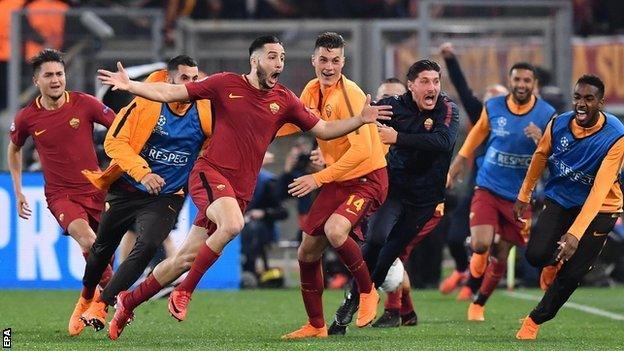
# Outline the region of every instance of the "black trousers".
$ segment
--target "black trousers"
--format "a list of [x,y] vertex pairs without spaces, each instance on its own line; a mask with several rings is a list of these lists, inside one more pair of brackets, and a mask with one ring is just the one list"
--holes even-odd
[[384,281],[388,271],[395,260],[429,220],[435,212],[436,205],[421,207],[417,207],[406,202],[399,196],[391,193],[383,204],[369,219],[366,234],[366,240],[362,248],[363,257],[371,274],[371,278],[376,287],[380,286]]
[[[545,293],[542,299],[535,309],[531,312],[530,316],[537,324],[541,324],[555,317],[558,311],[569,298],[579,285],[584,275],[589,272],[596,261],[606,241],[608,233],[612,230],[619,216],[617,213],[599,213],[592,221],[579,242],[576,252],[561,268],[552,284]],[[546,198],[544,209],[538,217],[536,227],[531,236],[527,246],[526,257],[531,265],[538,267],[555,264],[556,251],[558,247],[557,243],[570,227],[580,212],[580,208],[567,209]]]
[[127,230],[134,224],[137,237],[135,244],[126,260],[119,266],[112,278],[101,294],[101,299],[110,305],[114,305],[116,296],[120,292],[129,288],[141,275],[164,240],[172,230],[184,202],[184,196],[170,194],[154,196],[138,191],[132,192],[116,188],[111,190],[107,196],[105,208],[101,218],[96,240],[90,250],[83,279],[83,285],[87,287],[95,287],[98,283],[102,274]]

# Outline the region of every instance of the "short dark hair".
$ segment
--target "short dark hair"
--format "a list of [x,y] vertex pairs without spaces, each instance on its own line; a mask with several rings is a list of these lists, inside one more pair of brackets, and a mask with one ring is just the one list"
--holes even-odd
[[33,70],[33,74],[36,75],[40,69],[43,64],[47,62],[56,62],[61,63],[65,68],[65,62],[63,58],[63,54],[59,51],[52,49],[45,49],[41,51],[41,52],[31,59],[31,65]]
[[167,63],[167,70],[168,72],[172,72],[178,70],[178,65],[182,65],[190,67],[197,67],[198,65],[196,61],[194,59],[187,55],[178,55],[178,56],[171,58]]
[[251,57],[253,53],[257,50],[261,48],[266,44],[282,44],[282,43],[278,37],[271,35],[265,35],[257,38],[252,42],[249,48],[249,56]]
[[536,71],[535,67],[531,64],[527,62],[517,62],[510,68],[508,74],[511,76],[513,70],[520,69],[524,70],[528,70],[532,72],[534,77],[537,78],[536,75]]
[[603,82],[598,76],[589,74],[586,74],[582,76],[577,80],[576,85],[580,84],[584,84],[593,86],[597,88],[599,92],[600,98],[604,98],[605,87]]
[[315,50],[321,47],[329,49],[342,48],[346,47],[346,42],[343,37],[339,34],[335,32],[326,32],[319,35],[316,39],[314,50]]
[[390,78],[386,78],[383,82],[382,80],[382,84],[389,84],[394,83],[403,84],[403,82],[399,79],[395,77],[388,77]]
[[416,62],[409,67],[407,74],[407,79],[412,81],[423,71],[428,71],[432,70],[441,73],[441,67],[437,62],[427,59],[416,61]]

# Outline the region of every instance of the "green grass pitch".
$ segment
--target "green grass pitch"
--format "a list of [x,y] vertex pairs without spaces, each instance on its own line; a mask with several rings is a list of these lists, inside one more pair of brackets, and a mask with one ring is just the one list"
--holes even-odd
[[[520,324],[519,320],[533,308],[536,302],[512,297],[502,290],[497,290],[486,306],[486,321],[482,323],[466,322],[467,303],[454,301],[454,296],[443,296],[434,290],[413,291],[412,297],[419,316],[419,326],[384,329],[351,327],[346,335],[320,340],[283,341],[278,337],[303,325],[306,319],[299,290],[257,290],[253,291],[199,292],[193,296],[187,320],[180,323],[168,315],[166,299],[148,302],[136,310],[136,319],[115,342],[108,340],[106,331],[95,332],[88,328],[78,337],[67,336],[67,321],[78,295],[78,291],[0,291],[0,328],[12,328],[12,349],[23,350],[251,350],[458,350],[466,351],[487,350],[624,350],[624,320],[618,320],[619,316],[624,319],[624,287],[605,289],[581,288],[573,295],[571,302],[609,312],[611,318],[570,308],[563,308],[555,319],[543,325],[537,341],[515,341],[514,336]],[[326,291],[324,295],[325,318],[330,321],[343,296],[340,291]],[[540,297],[540,290],[522,290],[518,293]],[[379,314],[383,308],[380,303]]]

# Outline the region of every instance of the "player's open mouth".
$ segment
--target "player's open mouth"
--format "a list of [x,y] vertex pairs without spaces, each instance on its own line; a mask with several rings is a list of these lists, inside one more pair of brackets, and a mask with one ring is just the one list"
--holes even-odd
[[279,76],[281,72],[275,72],[269,76],[269,82],[273,85],[277,83],[278,79]]
[[427,94],[429,95],[425,95],[424,100],[428,105],[434,104],[435,100],[435,94]]
[[576,109],[576,118],[581,121],[584,121],[587,117],[587,111],[584,109]]
[[323,77],[328,78],[330,78],[334,76],[334,73],[328,73],[322,72]]

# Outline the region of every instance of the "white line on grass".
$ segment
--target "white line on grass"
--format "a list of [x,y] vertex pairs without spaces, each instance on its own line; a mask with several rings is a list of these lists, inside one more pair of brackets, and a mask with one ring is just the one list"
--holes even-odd
[[[600,316],[615,320],[624,321],[624,315],[619,314],[607,311],[597,308],[572,302],[566,302],[563,307],[565,307]],[[525,300],[536,301],[540,301],[542,297],[518,292],[510,292],[508,291],[504,293],[509,297],[516,298]]]

